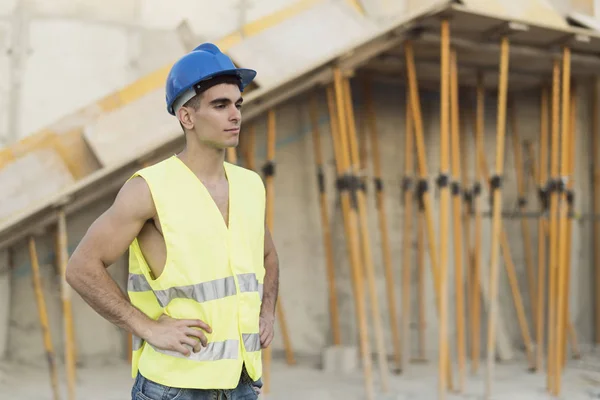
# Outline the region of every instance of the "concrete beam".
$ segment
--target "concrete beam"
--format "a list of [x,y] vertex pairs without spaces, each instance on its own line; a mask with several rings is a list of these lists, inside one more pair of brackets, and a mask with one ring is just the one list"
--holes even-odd
[[[522,61],[511,60],[511,70],[515,67],[528,68],[533,72],[537,72],[530,67],[531,60],[545,60],[546,62],[543,69],[537,71],[548,73],[551,69],[551,63],[555,57],[560,56],[560,47],[548,49],[518,44],[511,44],[510,49],[511,55],[522,59]],[[500,47],[499,43],[493,42],[484,42],[456,36],[451,38],[451,45],[460,51],[485,54],[489,57],[497,57],[500,51]],[[590,73],[596,71],[600,66],[600,58],[594,55],[574,53],[571,58],[574,73]],[[425,31],[418,35],[419,42],[440,46],[441,42],[439,35],[434,32],[427,32]]]

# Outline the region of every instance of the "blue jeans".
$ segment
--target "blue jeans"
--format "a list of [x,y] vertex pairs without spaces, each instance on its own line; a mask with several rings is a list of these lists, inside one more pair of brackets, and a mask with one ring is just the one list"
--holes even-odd
[[147,379],[138,372],[136,379],[131,392],[132,400],[255,400],[259,398],[255,388],[263,387],[260,378],[257,382],[253,382],[247,373],[245,368],[243,368],[238,385],[235,389],[198,389],[176,388],[162,385]]

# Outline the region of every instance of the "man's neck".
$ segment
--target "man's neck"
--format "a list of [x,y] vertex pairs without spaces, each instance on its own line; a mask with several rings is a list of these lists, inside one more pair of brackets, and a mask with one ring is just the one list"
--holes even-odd
[[225,178],[225,173],[223,165],[225,158],[225,150],[217,149],[193,142],[188,142],[183,150],[177,155],[181,161],[185,163],[190,170],[202,181],[208,183],[215,183]]

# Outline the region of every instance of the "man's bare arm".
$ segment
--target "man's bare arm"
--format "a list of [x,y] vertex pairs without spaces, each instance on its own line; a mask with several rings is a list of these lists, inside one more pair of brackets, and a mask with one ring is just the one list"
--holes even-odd
[[[114,263],[121,257],[138,234],[146,221],[154,217],[156,212],[148,186],[142,178],[134,178],[126,183],[120,191],[111,207],[92,224],[70,258],[66,273],[66,280],[94,310],[107,320],[160,348],[178,351],[188,356],[190,350],[183,345],[188,345],[196,351],[200,350],[199,343],[206,345],[206,338],[203,333],[191,327],[199,327],[210,332],[210,327],[198,320],[174,320],[166,317],[159,319],[160,324],[151,319],[132,305],[116,283],[105,269]],[[201,341],[191,338],[196,337]]]
[[147,185],[138,177],[125,184],[118,194],[112,206],[97,219],[92,224],[70,258],[67,268],[66,277],[67,281],[95,311],[112,323],[142,338],[150,323],[149,318],[132,306],[127,298],[105,269],[115,263],[125,252],[130,244],[137,235],[147,220],[153,217],[155,210]]
[[276,250],[269,230],[267,226],[265,226],[265,249],[264,260],[265,274],[263,288],[263,295],[261,311],[261,315],[266,316],[274,316],[277,301],[279,285],[279,262],[278,255]]
[[277,253],[268,227],[265,224],[265,247],[264,260],[265,274],[263,286],[263,296],[260,314],[260,339],[262,348],[267,348],[270,344],[274,336],[274,331],[275,313],[278,294],[279,282],[279,262]]

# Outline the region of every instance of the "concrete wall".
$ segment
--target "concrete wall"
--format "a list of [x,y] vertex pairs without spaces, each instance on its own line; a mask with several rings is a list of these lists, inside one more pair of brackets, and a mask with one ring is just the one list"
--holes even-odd
[[[281,303],[284,307],[294,349],[297,353],[316,354],[331,343],[327,301],[327,290],[316,178],[307,104],[303,97],[290,102],[277,110],[278,143],[276,155],[277,164],[274,239],[281,258]],[[403,208],[401,201],[400,181],[403,175],[404,141],[404,87],[376,84],[374,93],[378,122],[388,225],[390,230],[397,302],[400,305]],[[44,363],[43,348],[32,286],[27,250],[24,243],[15,248],[15,268],[12,272],[10,322],[7,347],[9,358],[28,363]],[[340,206],[334,188],[335,167],[329,131],[327,108],[321,95],[319,113],[336,267],[336,281],[343,341],[346,345],[357,343],[353,297]],[[571,315],[581,343],[590,343],[592,331],[591,223],[582,222],[574,224],[571,299]],[[78,296],[73,298],[79,362],[88,363],[126,357],[124,336],[93,312]],[[63,352],[59,286],[54,260],[52,236],[37,240],[54,343],[59,356]],[[581,86],[578,116],[576,198],[578,212],[587,212],[591,206],[587,94]],[[388,351],[392,352],[378,225],[372,183],[368,181],[369,229],[377,278],[377,292],[382,314]],[[431,188],[439,169],[439,105],[436,94],[422,92],[422,98],[429,172]],[[521,138],[538,143],[538,93],[519,93],[516,98]],[[520,220],[505,219],[505,224],[528,318],[531,322]],[[504,268],[501,263],[500,278],[501,313],[515,349],[521,349],[522,340]],[[110,203],[110,198],[69,219],[69,243],[72,250],[89,225]],[[434,358],[437,346],[437,331],[432,282],[427,259],[427,321],[426,348]],[[514,210],[517,199],[511,137],[508,132],[505,181],[503,196],[505,209]],[[491,171],[495,161],[495,99],[488,95],[486,102],[486,158]],[[449,242],[448,282],[451,346],[455,350],[455,288],[451,231]],[[472,183],[474,162],[471,123],[467,121],[463,139],[468,141],[469,152],[461,155],[461,162],[469,162],[469,177]],[[262,166],[265,154],[265,120],[257,123],[257,166]],[[416,293],[416,233],[412,236],[413,250],[412,321],[417,322]],[[491,227],[487,218],[484,227],[482,268],[488,268]],[[108,269],[123,287],[126,279],[126,264],[123,260]],[[530,219],[531,240],[537,260],[537,223]],[[529,181],[529,211],[538,209],[534,188]],[[439,219],[437,190],[432,190],[436,231]],[[355,99],[359,128],[362,105],[361,94],[357,89]],[[489,210],[488,196],[485,190],[480,202],[482,210]],[[280,331],[273,343],[275,350],[283,350]],[[469,100],[463,95],[464,109],[468,110]],[[418,332],[413,328],[413,352]],[[435,233],[439,243],[440,232]]]

